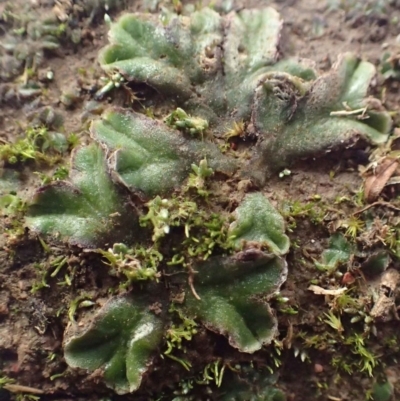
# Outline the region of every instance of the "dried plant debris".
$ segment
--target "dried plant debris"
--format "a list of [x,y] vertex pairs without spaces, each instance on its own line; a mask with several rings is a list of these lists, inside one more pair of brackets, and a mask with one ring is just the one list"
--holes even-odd
[[365,185],[364,190],[365,198],[368,202],[372,202],[376,200],[379,196],[386,185],[390,179],[395,173],[398,168],[399,164],[399,160],[396,158],[385,157],[381,162],[374,170],[372,175],[368,176],[365,181]]
[[[390,191],[384,191],[385,187],[396,185],[400,182],[399,175],[400,175],[399,162],[400,153],[399,152],[399,145],[400,131],[396,127],[387,142],[380,145],[372,151],[369,157],[370,163],[365,166],[359,166],[359,170],[361,175],[364,180],[364,197],[366,201],[370,203],[375,201],[382,195],[386,197],[390,196]],[[392,195],[396,192],[393,190]]]

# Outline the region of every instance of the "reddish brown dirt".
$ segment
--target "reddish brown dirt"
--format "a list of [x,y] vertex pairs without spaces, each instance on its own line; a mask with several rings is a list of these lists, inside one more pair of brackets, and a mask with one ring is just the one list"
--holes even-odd
[[[62,357],[62,338],[64,329],[68,322],[66,311],[70,302],[83,289],[93,295],[98,303],[107,297],[107,288],[116,284],[108,275],[106,267],[83,254],[80,264],[71,263],[69,269],[78,268],[73,287],[60,286],[55,279],[49,280],[50,287],[31,294],[31,290],[41,274],[36,264],[47,263],[48,258],[36,237],[28,232],[14,241],[1,230],[9,225],[9,219],[4,216],[0,222],[0,375],[12,378],[19,384],[40,390],[42,399],[68,400],[73,399],[97,400],[103,397],[112,397],[112,393],[100,384],[68,369]],[[280,315],[281,340],[285,338],[293,327],[291,348],[284,350],[278,383],[291,401],[316,400],[365,401],[367,391],[375,380],[386,374],[392,379],[395,386],[395,399],[400,399],[400,383],[395,383],[400,371],[395,358],[400,356],[398,346],[390,350],[382,345],[384,340],[392,336],[398,340],[398,322],[392,322],[378,327],[378,336],[369,343],[383,363],[374,380],[356,371],[352,376],[336,370],[330,363],[332,355],[327,349],[309,351],[305,363],[295,356],[294,348],[304,346],[298,335],[303,330],[311,335],[328,330],[319,317],[327,308],[323,297],[314,295],[307,290],[310,281],[319,275],[314,266],[313,259],[318,259],[330,235],[328,227],[329,218],[314,224],[308,217],[298,220],[297,228],[289,235],[297,245],[289,254],[289,276],[282,292],[299,311],[297,315]],[[282,57],[295,56],[313,59],[321,70],[327,70],[342,52],[353,52],[377,65],[384,51],[397,52],[400,12],[398,7],[389,7],[386,14],[369,14],[365,11],[329,9],[326,1],[310,0],[283,0],[275,2],[239,0],[235,2],[235,9],[272,5],[279,10],[285,23],[281,43]],[[86,31],[80,45],[72,45],[68,40],[57,54],[47,54],[39,68],[39,72],[54,71],[54,80],[45,84],[46,90],[38,105],[23,101],[1,103],[0,116],[0,141],[10,141],[19,136],[30,122],[30,114],[42,106],[51,106],[64,117],[63,131],[77,133],[83,142],[87,141],[87,125],[82,121],[83,107],[100,86],[102,73],[96,61],[98,50],[106,44],[107,28],[99,16],[90,24],[87,17],[79,18],[78,23]],[[308,160],[293,167],[291,175],[285,179],[273,178],[264,191],[280,209],[287,200],[310,201],[317,193],[326,205],[332,205],[339,196],[352,197],[362,184],[353,155],[339,154],[329,159]],[[374,91],[396,118],[399,111],[398,82],[384,83],[379,76]],[[26,178],[21,192],[26,199],[41,183],[31,174],[39,167],[31,164],[23,172]],[[77,88],[79,96],[69,109],[60,103],[61,92],[73,87]],[[139,1],[130,1],[125,9],[112,13],[112,19],[117,18],[119,13],[146,9],[146,5]],[[52,1],[31,0],[32,5],[49,11]],[[172,370],[169,375],[173,380],[180,379],[181,369]],[[135,395],[124,397],[131,400],[150,399],[146,388],[142,399]],[[16,396],[0,389],[0,400]],[[160,380],[156,375],[150,377],[146,386],[156,385],[153,380]],[[214,340],[204,335],[203,340],[208,347]],[[5,1],[0,6],[0,12],[7,6]],[[25,4],[27,0],[17,0],[13,2]],[[76,250],[70,249],[69,255],[76,254]],[[354,206],[349,206],[348,211],[356,210]],[[107,106],[107,100],[102,103],[102,108]],[[329,176],[334,171],[334,178]]]

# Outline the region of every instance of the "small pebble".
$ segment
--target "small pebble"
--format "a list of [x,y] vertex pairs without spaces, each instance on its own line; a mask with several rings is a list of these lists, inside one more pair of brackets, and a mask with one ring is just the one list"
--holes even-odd
[[7,315],[9,314],[9,310],[7,306],[8,305],[0,305],[0,315]]
[[315,365],[314,363],[314,372],[317,373],[322,373],[324,370],[323,366],[320,364],[316,363]]
[[350,285],[354,283],[355,282],[355,278],[354,277],[350,272],[346,272],[343,276],[342,280],[342,284],[346,285]]

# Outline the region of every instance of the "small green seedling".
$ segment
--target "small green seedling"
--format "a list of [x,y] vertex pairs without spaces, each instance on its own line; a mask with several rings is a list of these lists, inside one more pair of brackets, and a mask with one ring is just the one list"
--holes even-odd
[[14,164],[18,162],[37,161],[45,162],[51,165],[58,161],[61,155],[68,150],[68,144],[67,140],[63,134],[51,132],[45,127],[29,127],[22,138],[18,139],[15,143],[7,143],[0,145],[0,159],[10,164]]
[[136,281],[151,280],[159,281],[158,280],[162,274],[158,271],[158,267],[163,258],[162,254],[153,248],[147,249],[140,246],[130,249],[126,245],[119,243],[113,245],[113,248],[106,251],[100,249],[96,250],[106,259],[107,263],[112,269],[110,273],[118,276],[122,274],[126,276],[127,280],[126,286],[131,284]]
[[209,193],[205,188],[206,186],[206,179],[212,176],[214,172],[212,168],[208,167],[207,159],[202,159],[197,167],[196,163],[191,165],[193,172],[189,176],[187,186],[188,189],[193,188],[197,191],[197,194],[203,197],[208,197]]
[[354,251],[353,247],[344,237],[344,236],[336,232],[330,239],[329,244],[329,248],[323,251],[321,256],[322,262],[314,261],[317,269],[322,271],[333,272],[341,265],[349,261],[351,256]]
[[190,370],[191,364],[184,359],[174,355],[174,351],[178,350],[184,353],[186,353],[185,341],[191,341],[193,336],[198,333],[198,325],[194,320],[184,316],[182,312],[178,309],[176,309],[173,304],[168,312],[177,312],[180,322],[179,324],[172,324],[166,331],[166,336],[165,334],[167,348],[164,355],[180,363],[186,370]]
[[397,54],[390,54],[389,52],[385,52],[387,53],[384,53],[381,59],[381,72],[384,78],[387,80],[391,79],[396,80],[400,80],[400,62],[399,55]]
[[189,237],[190,225],[189,223],[192,217],[197,211],[197,204],[191,201],[185,201],[181,202],[178,198],[168,199],[162,199],[158,196],[146,204],[148,208],[148,213],[144,216],[140,218],[140,222],[141,226],[146,227],[150,222],[153,227],[153,234],[152,239],[155,243],[161,238],[170,233],[171,227],[176,226],[184,225],[186,237]]
[[205,132],[208,128],[208,122],[202,118],[189,116],[183,109],[178,108],[167,116],[164,120],[167,125],[171,127],[176,128],[194,137],[199,137],[203,138]]
[[203,382],[204,384],[215,383],[216,387],[221,387],[221,386],[223,379],[226,366],[220,359],[218,359],[206,365],[203,371]]
[[103,77],[102,80],[104,81],[104,85],[97,91],[95,95],[95,99],[99,100],[101,99],[108,93],[115,88],[119,88],[125,81],[121,74],[117,72],[114,72],[109,74],[108,78]]

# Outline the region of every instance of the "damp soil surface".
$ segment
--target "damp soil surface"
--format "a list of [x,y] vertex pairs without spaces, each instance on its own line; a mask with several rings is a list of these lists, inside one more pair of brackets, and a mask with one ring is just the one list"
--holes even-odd
[[[399,322],[394,314],[380,321],[365,324],[365,317],[345,313],[334,305],[335,296],[310,292],[309,287],[313,282],[324,289],[352,286],[356,299],[363,299],[362,311],[369,311],[374,307],[368,278],[360,268],[375,251],[388,248],[385,232],[398,224],[399,210],[396,206],[396,186],[385,186],[374,205],[370,206],[363,198],[364,181],[359,167],[368,165],[372,148],[362,144],[358,148],[299,162],[290,167],[290,175],[272,177],[263,191],[285,217],[292,244],[288,258],[289,274],[280,294],[288,299],[285,304],[274,302],[279,321],[278,366],[274,366],[271,348],[252,355],[243,355],[229,347],[225,339],[204,330],[195,336],[189,347],[191,365],[200,369],[216,355],[233,364],[239,361],[271,366],[277,374],[277,385],[291,401],[314,400],[362,401],[369,399],[374,383],[390,383],[393,400],[400,399],[400,353]],[[101,378],[68,368],[63,358],[63,333],[70,320],[68,313],[71,302],[84,292],[99,307],[109,297],[109,289],[118,287],[118,280],[108,274],[108,268],[98,257],[77,248],[51,244],[51,251],[45,247],[36,234],[23,227],[23,212],[3,213],[0,223],[0,378],[13,379],[0,390],[0,400],[38,398],[45,400],[94,400],[119,398],[103,384]],[[60,46],[56,49],[37,50],[36,62],[14,62],[6,51],[0,58],[0,143],[16,142],[32,124],[44,124],[67,135],[74,133],[82,145],[89,142],[88,123],[110,105],[124,103],[127,95],[119,91],[96,99],[96,94],[104,84],[104,75],[97,62],[98,50],[106,44],[108,27],[104,20],[104,1],[93,1],[85,8],[84,1],[18,0],[11,2],[3,0],[0,5],[0,44],[8,42],[8,37],[14,35],[24,45],[24,36],[15,27],[31,13],[41,22],[54,13],[70,27],[60,37]],[[384,78],[379,72],[384,53],[398,54],[400,43],[400,5],[384,1],[284,0],[274,2],[255,0],[214,3],[219,10],[271,6],[279,10],[284,21],[280,47],[282,57],[295,56],[313,60],[321,71],[331,68],[339,54],[351,51],[377,66],[378,73],[371,91],[392,113],[396,128],[400,109],[398,80]],[[191,376],[181,365],[159,357],[154,364],[159,367],[147,375],[138,393],[121,397],[128,400],[172,399],[180,381]],[[0,165],[0,174],[19,175],[18,196],[27,201],[42,183],[43,174],[50,175],[61,165],[68,165],[69,155],[51,167],[39,161]],[[337,229],[358,246],[358,251],[332,275],[317,269],[315,262],[320,260],[332,234]],[[120,1],[108,14],[112,20],[127,11],[159,12],[163,6],[174,7],[155,1]],[[364,216],[358,212],[367,207],[369,225],[376,231],[358,239],[367,223],[360,217],[362,227],[353,235],[348,229],[350,216]],[[363,337],[364,347],[373,359],[371,372],[363,365],[368,358],[347,340],[354,331]],[[38,83],[40,92],[28,95],[15,89],[20,82]],[[55,267],[51,263],[59,256],[67,257],[68,262],[58,275],[50,276]],[[138,98],[131,106],[140,112],[144,88],[133,88]],[[341,326],[334,328],[326,322],[330,313],[341,318]],[[392,245],[390,252],[390,267],[400,270],[400,266]],[[77,321],[87,312],[83,307],[74,314]],[[2,183],[0,195],[8,194],[11,188]]]

